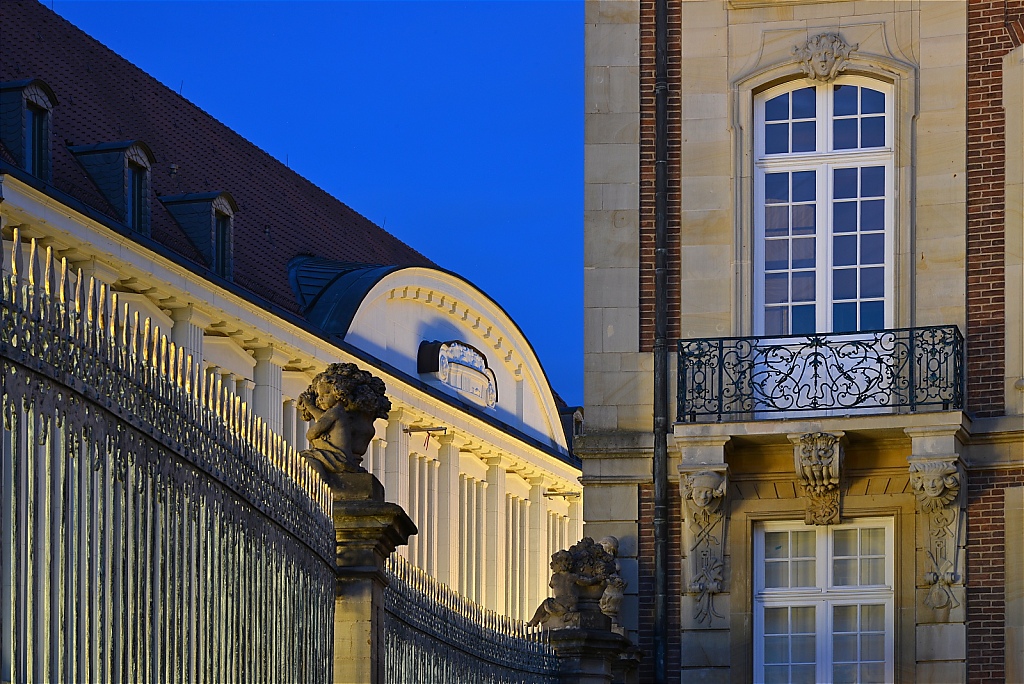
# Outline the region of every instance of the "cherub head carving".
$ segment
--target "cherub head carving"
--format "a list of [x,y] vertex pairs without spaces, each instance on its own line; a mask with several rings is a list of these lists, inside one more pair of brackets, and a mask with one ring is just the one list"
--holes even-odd
[[684,476],[682,487],[683,500],[690,500],[698,510],[713,512],[717,509],[726,489],[726,479],[722,474],[712,471],[702,471]]
[[929,461],[925,462],[912,463],[910,467],[911,485],[921,507],[925,511],[933,511],[944,507],[954,500],[959,493],[960,485],[960,478],[956,466],[952,463],[945,461]]
[[837,33],[822,33],[809,39],[804,46],[794,46],[792,53],[800,59],[803,70],[808,77],[812,79],[827,82],[834,80],[846,67],[846,63],[852,51],[858,49],[859,44],[850,45]]

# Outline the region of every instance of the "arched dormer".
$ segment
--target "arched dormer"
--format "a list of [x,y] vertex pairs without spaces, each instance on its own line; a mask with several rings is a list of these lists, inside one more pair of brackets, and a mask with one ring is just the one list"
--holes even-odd
[[454,398],[473,410],[484,413],[568,456],[569,452],[554,397],[542,367],[527,338],[499,304],[463,278],[441,269],[340,263],[311,257],[298,257],[290,265],[291,282],[309,322],[416,379]]
[[14,160],[16,164],[37,178],[48,182],[51,177],[52,156],[51,151],[52,109],[57,105],[57,100],[51,88],[39,78],[19,81],[0,83],[0,141]]
[[150,223],[150,170],[157,160],[148,145],[140,141],[121,141],[81,146],[73,146],[68,148],[79,161],[97,188],[122,218],[124,224],[133,231],[145,235],[149,235]]
[[208,192],[159,197],[161,202],[205,259],[208,266],[218,275],[230,280],[232,276],[233,250],[233,223],[237,204],[228,192]]

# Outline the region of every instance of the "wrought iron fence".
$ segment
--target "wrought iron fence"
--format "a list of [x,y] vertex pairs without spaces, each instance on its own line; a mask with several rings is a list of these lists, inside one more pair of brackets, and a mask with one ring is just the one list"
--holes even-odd
[[678,373],[677,418],[679,422],[713,418],[718,420],[752,418],[765,414],[796,412],[836,413],[962,409],[964,392],[963,358],[965,341],[956,326],[935,326],[843,334],[824,333],[775,337],[744,337],[680,340],[678,344]]
[[334,552],[329,490],[298,456],[220,385],[204,383],[198,367],[148,322],[120,315],[116,296],[97,281],[70,274],[64,261],[55,269],[51,252],[40,253],[34,241],[26,261],[16,233],[12,265],[0,278],[0,370],[3,384],[0,468],[0,681],[284,681],[325,682],[330,681],[334,592]]
[[420,682],[445,682],[505,684],[552,684],[557,681],[557,659],[542,630],[528,627],[525,623],[484,609],[426,574],[397,555],[392,555],[385,565],[389,585],[384,591],[385,665],[388,681],[397,684],[416,684]]

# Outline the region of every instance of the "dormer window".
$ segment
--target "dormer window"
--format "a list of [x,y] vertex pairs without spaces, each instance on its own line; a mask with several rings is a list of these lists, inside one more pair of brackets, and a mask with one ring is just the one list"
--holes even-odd
[[233,219],[237,206],[230,194],[223,192],[209,192],[160,197],[160,200],[168,211],[203,257],[210,270],[222,277],[230,280],[232,276],[233,248]]
[[149,235],[150,217],[149,197],[150,183],[150,169],[156,160],[150,149],[144,143],[136,141],[119,142],[69,147],[97,188],[119,214],[124,224],[133,231],[145,235]]
[[44,181],[49,181],[51,176],[50,138],[52,109],[57,103],[53,92],[43,81],[36,79],[23,81],[0,83],[0,142],[17,164],[30,174]]

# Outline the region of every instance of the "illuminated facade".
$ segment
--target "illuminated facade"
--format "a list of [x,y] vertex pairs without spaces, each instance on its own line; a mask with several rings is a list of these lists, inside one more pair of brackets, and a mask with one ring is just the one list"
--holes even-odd
[[0,204],[5,264],[10,264],[14,237],[52,255],[55,273],[66,260],[73,277],[96,278],[125,308],[128,321],[147,319],[200,366],[202,382],[243,403],[291,446],[304,449],[306,425],[295,403],[314,375],[333,362],[354,362],[384,380],[394,410],[381,422],[363,464],[385,484],[388,499],[403,506],[420,530],[403,552],[422,569],[486,607],[514,617],[525,616],[547,593],[547,557],[577,539],[582,522],[578,463],[570,453],[553,393],[528,340],[500,306],[466,280],[443,270],[34,1],[2,3],[0,15]]

